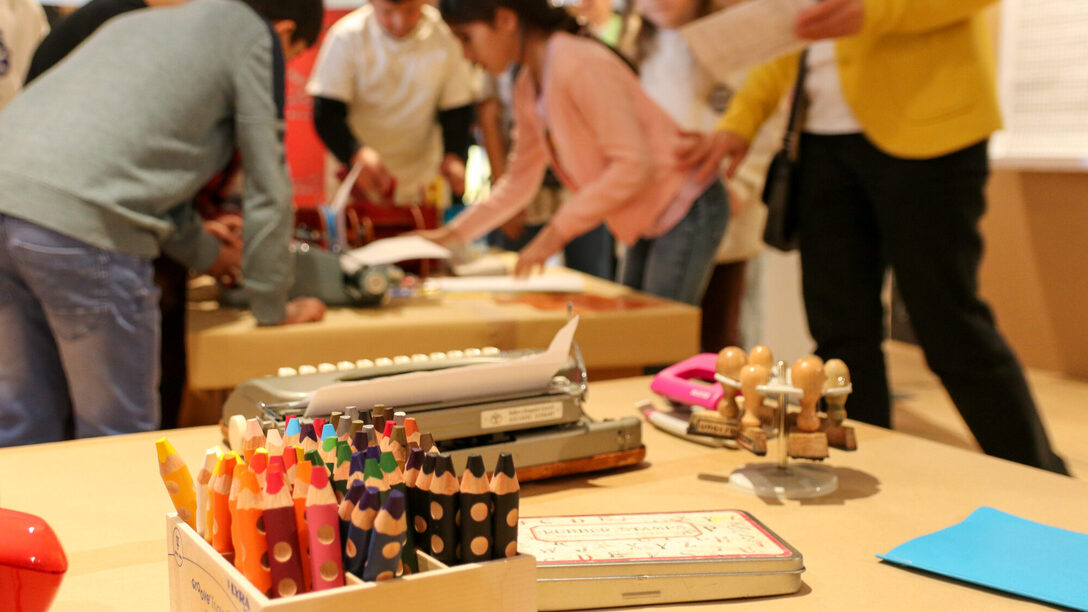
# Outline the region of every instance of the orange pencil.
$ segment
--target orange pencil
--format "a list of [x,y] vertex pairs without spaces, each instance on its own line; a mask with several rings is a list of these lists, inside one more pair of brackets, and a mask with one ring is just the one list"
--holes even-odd
[[259,448],[265,446],[266,438],[259,422],[255,417],[247,420],[245,433],[243,438],[242,453],[244,460],[247,464],[250,462],[253,453]]
[[217,464],[211,494],[212,519],[209,528],[213,548],[222,554],[227,555],[234,552],[231,535],[232,516],[229,504],[229,493],[232,486],[233,472],[237,458],[237,453],[232,451],[225,454]]
[[404,423],[405,431],[409,444],[414,443],[419,446],[421,433],[419,429],[417,421],[414,417],[406,417]]
[[264,525],[266,529],[268,556],[272,585],[272,597],[290,596],[305,590],[305,582],[302,572],[301,553],[292,498],[284,479],[284,474],[279,465],[272,463],[267,478],[267,487],[263,505]]
[[209,502],[210,496],[210,483],[221,452],[218,447],[213,447],[206,450],[203,464],[197,474],[196,479],[196,530],[198,534],[206,539],[210,539],[210,506]]
[[243,461],[239,460],[234,464],[234,472],[232,476],[230,491],[228,499],[228,505],[232,517],[230,534],[231,536],[232,548],[235,552],[234,564],[237,569],[242,570],[242,543],[239,529],[240,523],[237,516],[237,510],[238,498],[242,488],[244,474],[249,473],[249,469]]
[[242,561],[242,573],[263,594],[270,595],[272,584],[270,569],[266,564],[268,557],[268,545],[263,518],[263,496],[256,475],[250,470],[242,470],[242,484],[238,497],[235,519],[238,524],[241,546],[237,551]]
[[165,437],[155,440],[156,450],[160,474],[179,517],[195,530],[197,507],[196,489],[191,475],[187,466],[178,453]]
[[342,586],[344,582],[342,551],[339,529],[338,507],[328,471],[321,466],[315,466],[312,472],[309,491],[307,492],[306,515],[310,539],[311,574],[313,590],[317,591]]
[[296,522],[298,530],[298,538],[305,590],[309,591],[312,587],[309,548],[309,534],[305,512],[307,495],[314,465],[308,461],[302,461],[297,464],[297,472],[292,491],[292,497]]
[[297,469],[297,465],[299,461],[299,455],[295,446],[285,446],[281,456],[281,460],[285,469],[285,477],[286,481],[289,485],[293,486]]

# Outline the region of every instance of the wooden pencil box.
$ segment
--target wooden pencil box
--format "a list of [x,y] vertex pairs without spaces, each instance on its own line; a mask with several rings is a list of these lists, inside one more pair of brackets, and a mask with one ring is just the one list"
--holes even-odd
[[459,612],[474,610],[487,611],[535,611],[537,607],[535,583],[536,560],[530,555],[518,555],[511,558],[449,567],[423,553],[418,553],[421,572],[393,580],[379,583],[364,582],[349,573],[344,587],[281,598],[271,599],[262,594],[229,562],[174,513],[169,513],[166,520],[168,571],[172,612],[297,612],[317,610],[324,612],[355,612],[361,609],[412,610],[442,609],[455,602]]

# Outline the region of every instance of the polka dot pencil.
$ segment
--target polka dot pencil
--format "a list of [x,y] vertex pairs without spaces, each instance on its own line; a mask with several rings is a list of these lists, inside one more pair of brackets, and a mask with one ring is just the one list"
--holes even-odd
[[520,487],[517,478],[512,455],[504,451],[499,456],[490,484],[493,509],[493,537],[492,558],[510,557],[517,555],[517,528],[519,516],[519,503]]
[[230,491],[232,487],[233,473],[237,459],[238,453],[231,451],[223,456],[217,464],[212,487],[210,504],[212,520],[210,525],[211,541],[213,548],[218,552],[225,555],[233,553],[232,532],[232,517],[229,500]]
[[268,474],[266,493],[263,502],[263,514],[265,527],[273,597],[281,597],[290,596],[305,590],[297,522],[295,517],[293,501],[282,471],[273,467]]
[[362,578],[368,581],[384,581],[394,578],[399,565],[407,531],[405,515],[405,496],[400,490],[393,490],[388,499],[375,519],[370,541],[367,559]]
[[312,477],[313,464],[307,461],[298,463],[295,481],[292,490],[292,500],[294,507],[294,513],[297,526],[297,532],[304,583],[306,592],[311,589],[311,572],[309,550],[309,534],[305,511],[309,484]]
[[417,548],[429,554],[431,553],[430,546],[430,487],[433,477],[436,454],[426,453],[423,457],[419,475],[416,480],[416,497],[411,501],[413,510],[411,527],[413,531],[414,538]]
[[432,556],[447,565],[454,565],[457,561],[458,535],[457,521],[459,485],[455,475],[452,460],[449,454],[441,454],[436,458],[434,476],[430,485],[431,498],[430,509],[431,522],[430,527],[430,547]]
[[368,552],[370,539],[374,521],[380,509],[380,491],[374,487],[364,487],[363,494],[351,515],[351,522],[349,526],[347,540],[344,544],[345,571],[362,578]]
[[306,517],[309,534],[312,590],[317,591],[342,586],[344,582],[341,547],[335,494],[332,488],[328,471],[322,466],[314,466],[311,476],[310,487],[307,494]]
[[491,494],[482,456],[478,454],[470,454],[460,484],[460,515],[461,545],[460,562],[467,563],[491,559],[492,537],[492,523]]
[[239,493],[234,521],[238,526],[241,547],[235,551],[241,558],[243,575],[262,593],[267,595],[271,593],[272,583],[264,518],[263,497],[256,475],[250,470],[242,468],[242,485]]

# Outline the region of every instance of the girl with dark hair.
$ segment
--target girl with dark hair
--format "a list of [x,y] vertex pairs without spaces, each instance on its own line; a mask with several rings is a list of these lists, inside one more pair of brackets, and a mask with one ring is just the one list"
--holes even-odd
[[621,263],[621,281],[628,286],[678,301],[697,304],[702,296],[716,249],[728,220],[727,196],[719,179],[697,182],[689,168],[679,166],[677,151],[682,145],[682,132],[675,122],[642,91],[637,75],[617,54],[599,42],[573,34],[579,27],[573,16],[543,0],[441,0],[442,15],[463,44],[466,57],[494,75],[500,74],[513,62],[523,66],[515,83],[513,145],[506,171],[486,201],[470,207],[447,226],[421,234],[444,245],[474,240],[517,214],[533,197],[549,165],[573,194],[532,241],[520,252],[514,274],[526,275],[574,238],[605,222],[615,237],[629,246]]

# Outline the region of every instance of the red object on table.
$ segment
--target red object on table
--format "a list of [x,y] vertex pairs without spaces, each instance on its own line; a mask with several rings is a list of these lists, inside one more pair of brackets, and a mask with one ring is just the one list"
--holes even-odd
[[0,610],[16,612],[44,612],[50,607],[68,567],[68,562],[62,547],[54,532],[44,520],[37,516],[12,510],[0,509]]

